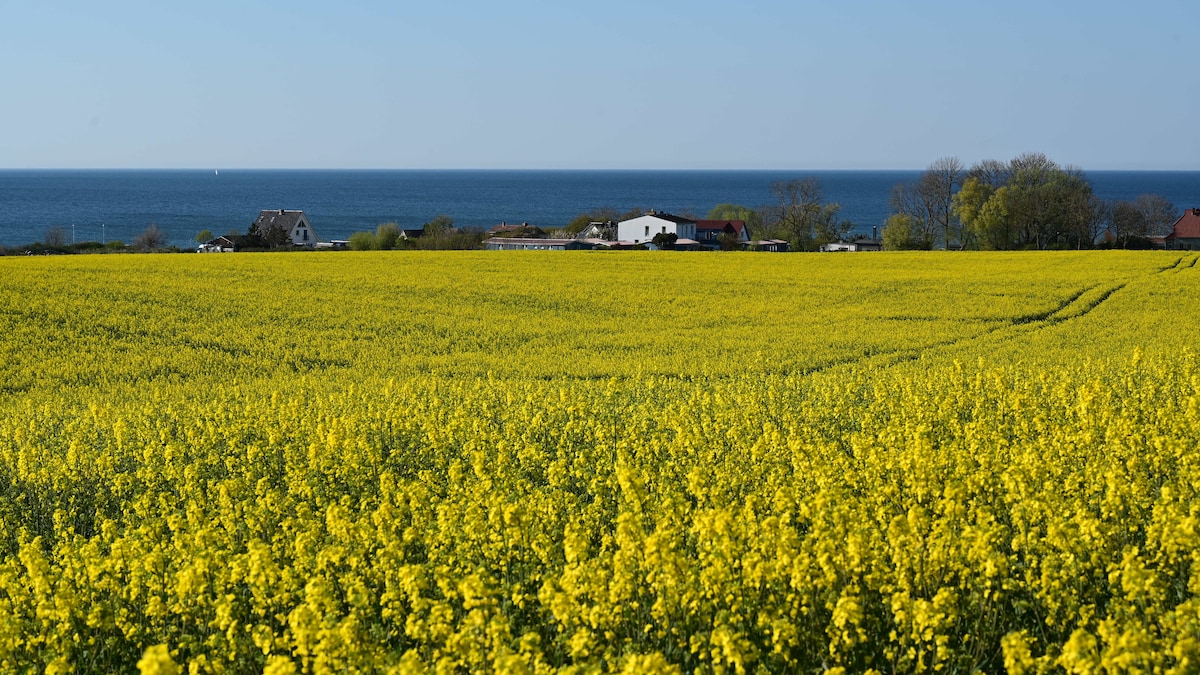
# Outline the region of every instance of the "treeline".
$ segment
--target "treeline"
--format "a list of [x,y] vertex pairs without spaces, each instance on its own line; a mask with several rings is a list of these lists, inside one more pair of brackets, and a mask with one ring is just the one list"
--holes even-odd
[[130,245],[117,239],[105,242],[93,241],[85,241],[77,242],[69,241],[66,227],[54,226],[47,229],[43,241],[20,246],[0,246],[0,256],[25,255],[53,255],[145,252],[183,252],[177,247],[168,245],[167,234],[154,223],[136,236]]
[[892,250],[946,248],[965,248],[985,250],[1120,248],[1150,248],[1150,237],[1166,235],[1179,214],[1176,206],[1162,196],[1147,193],[1131,201],[1101,199],[1094,194],[1090,183],[1080,168],[1059,165],[1040,153],[1026,153],[1006,162],[988,159],[965,169],[957,158],[941,158],[929,166],[916,181],[895,186],[891,198],[892,213],[883,230],[883,248]]
[[[1059,165],[1040,153],[1026,153],[1006,162],[986,160],[967,168],[955,157],[937,159],[913,181],[895,185],[889,200],[890,214],[882,230],[882,247],[889,250],[970,249],[986,250],[1120,248],[1150,248],[1150,238],[1168,234],[1180,211],[1161,195],[1145,194],[1131,201],[1099,199],[1080,168]],[[788,240],[792,251],[815,251],[825,244],[846,239],[856,225],[840,216],[841,205],[824,200],[821,182],[814,176],[772,183],[773,203],[755,208],[734,204],[720,204],[707,214],[709,219],[744,220],[754,238]]]
[[455,227],[453,219],[446,215],[439,215],[430,221],[422,225],[417,236],[406,236],[405,231],[395,222],[384,223],[378,226],[374,232],[366,231],[356,232],[349,237],[348,247],[353,250],[384,250],[405,249],[428,250],[468,250],[481,248],[485,235],[480,230],[468,230]]

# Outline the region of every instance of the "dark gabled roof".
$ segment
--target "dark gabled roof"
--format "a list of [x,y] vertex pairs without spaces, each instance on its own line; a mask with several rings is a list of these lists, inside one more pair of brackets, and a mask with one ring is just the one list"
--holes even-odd
[[691,223],[693,224],[697,222],[695,220],[663,212],[650,211],[642,215],[647,216],[651,216],[679,224]]
[[235,246],[235,244],[228,236],[219,236],[206,242],[204,242],[206,245],[217,246],[225,248],[231,248]]
[[272,228],[277,227],[288,233],[292,231],[305,213],[301,210],[293,210],[278,209],[274,210],[265,210],[261,211],[257,220],[255,221],[254,226],[261,231]]
[[1184,214],[1173,224],[1172,233],[1167,237],[1178,239],[1182,238],[1187,239],[1200,238],[1200,208],[1191,208],[1186,210]]
[[523,230],[542,232],[541,228],[531,225],[527,222],[523,222],[518,224],[510,224],[506,222],[503,222],[494,226],[487,231],[490,233],[513,232],[525,231]]
[[729,228],[736,233],[742,233],[745,227],[745,222],[740,220],[696,220],[697,231],[708,230],[714,230],[725,231]]

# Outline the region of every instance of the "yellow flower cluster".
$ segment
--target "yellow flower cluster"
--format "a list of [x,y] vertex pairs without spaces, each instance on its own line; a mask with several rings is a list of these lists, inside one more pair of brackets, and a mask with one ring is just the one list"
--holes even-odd
[[1199,256],[1164,253],[919,254],[822,256],[378,252],[330,255],[90,256],[0,261],[0,672],[347,673],[1135,672],[1191,673],[1200,667],[1200,355],[1193,351],[1200,298]]

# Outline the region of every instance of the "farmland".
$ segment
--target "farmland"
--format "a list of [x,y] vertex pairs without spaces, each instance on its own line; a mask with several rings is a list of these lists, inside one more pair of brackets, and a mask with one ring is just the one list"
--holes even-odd
[[895,672],[1194,671],[1200,667],[1200,381],[1195,347],[1200,304],[1200,255],[1154,252],[832,255],[367,252],[332,255],[102,256],[0,259],[0,671],[93,672],[128,670],[231,673],[436,672]]

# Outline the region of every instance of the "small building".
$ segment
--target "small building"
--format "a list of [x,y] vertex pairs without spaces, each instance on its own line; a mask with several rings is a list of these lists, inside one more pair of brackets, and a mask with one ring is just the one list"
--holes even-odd
[[645,215],[618,223],[617,230],[617,239],[630,241],[636,244],[649,244],[657,234],[674,234],[680,239],[696,239],[696,221],[667,213],[653,211],[649,211]]
[[857,250],[854,243],[842,241],[838,241],[821,245],[819,249],[822,252],[852,252]]
[[787,252],[789,247],[788,242],[784,240],[771,239],[767,240],[757,240],[744,242],[744,246],[749,250],[765,252]]
[[852,242],[855,246],[855,251],[882,251],[883,247],[882,240],[872,238],[860,237]]
[[590,250],[596,246],[584,240],[570,239],[530,238],[512,237],[492,237],[483,242],[486,250]]
[[841,241],[833,242],[820,246],[820,252],[853,252],[876,251],[882,251],[882,240],[861,237],[851,242]]
[[617,223],[610,221],[601,222],[599,221],[593,221],[585,228],[575,235],[576,239],[584,240],[595,239],[610,241],[616,240],[617,232]]
[[718,247],[721,237],[734,237],[739,244],[744,244],[750,241],[748,229],[744,221],[738,220],[696,220],[696,238],[702,246],[713,248]]
[[1173,250],[1189,250],[1200,249],[1200,208],[1190,208],[1175,222],[1170,233],[1164,237],[1163,241],[1165,248]]
[[229,236],[220,236],[199,244],[196,250],[201,253],[216,253],[233,252],[235,249],[235,243]]
[[261,236],[273,229],[278,229],[285,233],[286,237],[293,245],[315,247],[318,240],[315,230],[302,210],[293,210],[280,209],[261,211],[259,216],[251,228],[251,232],[258,232]]

